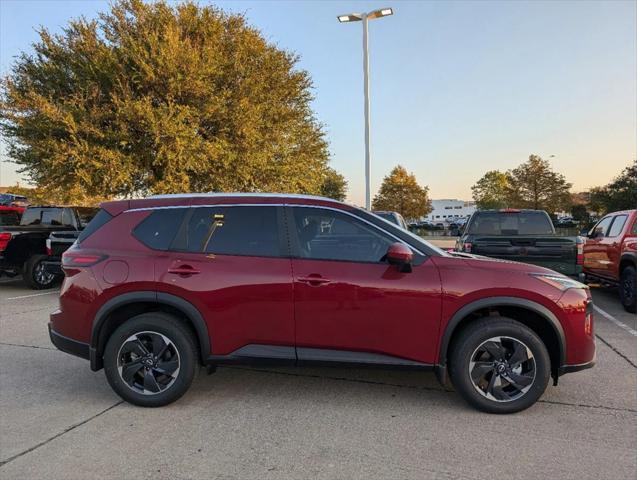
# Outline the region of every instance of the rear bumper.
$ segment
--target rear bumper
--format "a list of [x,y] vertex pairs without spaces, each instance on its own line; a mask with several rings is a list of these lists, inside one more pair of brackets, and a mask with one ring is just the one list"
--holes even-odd
[[569,373],[577,372],[582,370],[589,369],[594,367],[596,363],[596,358],[592,358],[594,359],[589,362],[573,365],[564,365],[560,368],[559,372],[560,376]]
[[51,322],[48,325],[50,339],[55,347],[64,352],[88,360],[90,359],[90,350],[88,344],[64,336],[52,329]]

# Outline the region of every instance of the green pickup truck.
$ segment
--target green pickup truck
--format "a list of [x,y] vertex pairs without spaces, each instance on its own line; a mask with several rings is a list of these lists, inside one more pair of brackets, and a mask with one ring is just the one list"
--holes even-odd
[[475,212],[471,217],[456,244],[456,251],[520,262],[529,263],[548,268],[567,275],[579,276],[583,269],[583,251],[584,239],[580,237],[566,237],[557,235],[550,217],[544,210],[534,210],[502,209],[504,210],[483,210]]

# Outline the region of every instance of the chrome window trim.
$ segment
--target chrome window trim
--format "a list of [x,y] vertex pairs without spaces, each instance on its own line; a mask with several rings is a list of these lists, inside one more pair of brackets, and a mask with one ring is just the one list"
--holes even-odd
[[161,206],[126,209],[123,213],[164,209],[191,208],[237,207],[287,207],[310,208],[323,209],[343,213],[365,223],[374,229],[381,232],[408,247],[424,257],[430,256],[396,236],[390,232],[367,220],[344,209],[336,208],[328,206],[300,204],[280,203],[247,203],[227,204],[224,203],[220,204],[192,205]]

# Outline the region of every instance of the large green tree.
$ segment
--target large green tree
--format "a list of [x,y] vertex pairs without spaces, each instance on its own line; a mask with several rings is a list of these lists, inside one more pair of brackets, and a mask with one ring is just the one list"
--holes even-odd
[[637,208],[637,160],[623,170],[620,175],[607,185],[603,187],[598,187],[591,189],[590,196],[590,207],[594,210],[604,212],[609,212],[621,210]]
[[509,179],[507,174],[496,170],[489,171],[471,187],[473,198],[478,209],[499,209],[507,207],[509,191]]
[[389,175],[385,177],[378,193],[373,199],[372,206],[373,210],[382,210],[395,211],[399,213],[407,219],[416,219],[431,212],[431,204],[428,194],[428,187],[419,185],[414,175],[407,172],[405,168],[399,165],[392,170]]
[[240,15],[226,13],[213,6],[201,6],[188,2],[172,5],[164,1],[118,0],[96,20],[71,20],[59,36],[40,29],[38,42],[33,45],[34,53],[20,55],[0,87],[1,130],[8,144],[8,153],[31,182],[64,200],[73,201],[91,196],[126,196],[184,191],[270,191],[320,193],[328,166],[328,153],[323,130],[311,110],[312,86],[308,73],[297,68],[298,57],[271,44]]
[[572,184],[568,183],[563,175],[553,171],[549,162],[536,155],[530,155],[528,161],[507,172],[508,182],[508,206],[512,208],[526,208],[546,210],[552,213],[562,210],[567,211],[571,205],[571,198],[570,189]]

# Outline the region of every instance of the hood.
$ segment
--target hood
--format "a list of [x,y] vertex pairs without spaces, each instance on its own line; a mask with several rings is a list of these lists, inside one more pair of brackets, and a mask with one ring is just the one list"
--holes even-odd
[[517,262],[506,260],[465,253],[453,253],[452,257],[463,261],[467,266],[480,269],[489,269],[520,273],[532,273],[556,275],[561,275],[561,274],[550,269],[526,263]]

